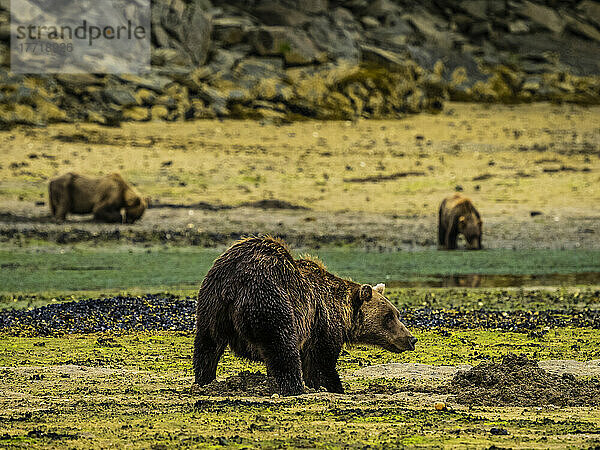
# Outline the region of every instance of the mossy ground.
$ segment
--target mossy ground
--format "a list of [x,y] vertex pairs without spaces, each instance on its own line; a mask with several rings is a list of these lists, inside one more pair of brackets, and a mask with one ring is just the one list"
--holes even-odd
[[[515,350],[542,359],[557,358],[600,359],[600,339],[594,329],[558,329],[537,340],[522,334],[487,331],[454,332],[447,336],[424,330],[416,331],[420,344],[416,352],[397,355],[364,347],[352,348],[344,352],[338,365],[348,394],[336,395],[324,393],[306,394],[296,398],[245,397],[233,398],[199,397],[190,393],[192,335],[184,333],[151,333],[75,335],[56,338],[19,338],[3,335],[0,356],[0,444],[4,447],[58,447],[81,448],[119,446],[134,448],[170,448],[174,446],[218,446],[274,448],[280,445],[298,447],[429,446],[435,445],[476,447],[501,446],[539,448],[572,445],[578,447],[598,444],[600,437],[600,413],[590,408],[467,408],[452,404],[450,411],[435,411],[434,402],[447,399],[443,395],[427,392],[427,383],[381,379],[371,380],[350,376],[353,370],[368,365],[392,362],[418,362],[430,364],[471,364]],[[243,370],[264,371],[263,365],[247,363],[227,353],[219,364],[218,377],[233,376]],[[507,430],[508,434],[500,437],[491,433],[492,428]]]
[[[201,396],[191,393],[192,334],[188,332],[143,332],[61,335],[54,337],[18,337],[7,334],[0,335],[0,448],[105,448],[110,446],[135,448],[212,447],[254,448],[299,447],[345,448],[366,447],[445,447],[486,448],[490,447],[537,448],[591,447],[600,444],[600,413],[594,408],[463,407],[435,390],[442,381],[434,380],[370,378],[352,375],[356,370],[378,364],[408,362],[441,365],[477,364],[482,361],[494,360],[511,351],[539,359],[600,360],[600,336],[597,329],[585,328],[552,327],[545,333],[517,333],[494,330],[413,329],[419,341],[416,351],[397,355],[382,350],[361,346],[346,348],[337,363],[347,394],[313,393],[294,398]],[[568,287],[557,289],[390,289],[387,296],[398,305],[412,307],[452,308],[542,311],[546,308],[583,310],[596,309],[600,300],[594,287]],[[23,297],[4,295],[4,306],[30,307],[99,295],[100,291],[76,292],[58,284],[54,292],[37,292]],[[264,365],[246,362],[227,352],[219,363],[218,374],[220,380],[247,370],[265,372]],[[438,412],[434,407],[436,401],[445,401],[450,409]],[[128,285],[127,291],[147,293],[142,286]],[[189,296],[195,289],[178,288],[174,292]]]

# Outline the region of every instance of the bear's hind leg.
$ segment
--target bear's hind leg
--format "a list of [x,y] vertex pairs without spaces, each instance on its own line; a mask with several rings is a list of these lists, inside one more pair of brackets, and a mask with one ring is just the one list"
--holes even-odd
[[55,218],[56,216],[56,208],[55,199],[53,195],[52,183],[51,185],[50,183],[49,192],[49,204],[52,217]]
[[302,375],[300,355],[298,350],[294,343],[290,343],[288,339],[283,338],[275,340],[269,344],[261,346],[262,353],[266,364],[269,375],[274,377],[279,387],[281,395],[285,396],[302,394],[304,390]]
[[250,347],[254,348],[266,365],[268,374],[274,378],[278,384],[281,395],[296,395],[304,393],[304,386],[302,378],[302,364],[300,356],[299,340],[294,319],[294,313],[286,293],[273,283],[269,282],[257,285],[255,280],[251,279],[247,284],[246,289],[238,294],[241,300],[232,317],[236,333],[248,341]]
[[224,352],[226,345],[225,343],[216,343],[208,334],[197,332],[195,338],[193,364],[194,369],[195,383],[199,385],[204,385],[209,383],[216,378],[216,370],[218,362]]
[[70,203],[69,194],[67,188],[61,185],[57,185],[60,183],[51,184],[50,191],[50,201],[51,212],[53,217],[55,221],[60,222],[65,222],[66,216],[70,209]]

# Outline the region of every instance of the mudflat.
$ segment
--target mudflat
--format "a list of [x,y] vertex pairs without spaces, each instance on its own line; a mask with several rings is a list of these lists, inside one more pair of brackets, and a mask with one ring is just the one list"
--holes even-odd
[[[511,106],[452,103],[440,115],[424,114],[393,121],[307,121],[283,125],[246,121],[201,121],[186,123],[128,123],[117,129],[88,124],[58,124],[43,128],[14,129],[0,134],[0,235],[10,241],[16,231],[35,237],[42,231],[53,241],[66,227],[50,223],[46,188],[50,178],[70,170],[95,175],[118,171],[153,202],[140,223],[121,229],[132,231],[138,242],[150,239],[150,230],[169,230],[186,234],[181,243],[207,246],[226,245],[237,236],[255,233],[278,233],[298,245],[309,246],[338,243],[389,248],[435,247],[438,207],[442,197],[456,190],[471,197],[484,218],[484,245],[489,248],[599,248],[600,160],[600,107],[542,104]],[[100,238],[72,238],[76,240],[100,239],[109,227],[90,223],[89,217],[70,217],[67,230],[85,230],[99,234]]]

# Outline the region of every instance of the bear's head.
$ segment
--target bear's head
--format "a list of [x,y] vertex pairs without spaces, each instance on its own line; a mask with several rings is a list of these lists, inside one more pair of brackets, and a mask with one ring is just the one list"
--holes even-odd
[[385,285],[379,284],[374,287],[366,284],[359,288],[353,299],[353,308],[355,313],[352,342],[378,346],[395,353],[414,350],[417,340],[400,320],[400,314],[396,307],[384,296]]
[[477,250],[481,249],[482,221],[476,214],[472,213],[467,216],[460,216],[458,220],[458,232],[463,234],[465,238],[467,248],[471,250]]
[[146,199],[140,196],[134,191],[130,190],[131,191],[126,192],[124,196],[125,203],[124,210],[123,222],[126,223],[131,224],[138,220],[143,214],[148,205],[148,203]]

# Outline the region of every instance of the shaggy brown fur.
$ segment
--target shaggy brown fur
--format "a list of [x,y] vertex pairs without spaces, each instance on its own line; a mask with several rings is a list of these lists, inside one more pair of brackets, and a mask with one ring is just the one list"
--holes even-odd
[[448,250],[457,248],[457,238],[459,234],[463,234],[467,243],[467,248],[475,250],[481,249],[482,221],[479,213],[474,206],[470,199],[460,194],[455,194],[444,199],[440,205],[439,212],[438,240],[440,247]]
[[375,288],[345,280],[327,272],[323,264],[311,259],[294,260],[283,241],[269,237],[254,237],[237,242],[216,260],[203,282],[198,294],[194,359],[195,383],[203,385],[215,380],[217,364],[227,345],[239,356],[265,362],[270,375],[276,378],[282,395],[295,395],[303,392],[303,381],[308,387],[317,388],[323,385],[328,391],[342,393],[343,388],[335,366],[344,343],[359,343],[377,345],[393,352],[413,350],[416,340],[401,322],[399,312],[383,295],[383,284]]
[[[67,213],[78,214],[86,214],[93,213],[95,220],[105,222],[116,222],[133,223],[141,217],[147,206],[147,201],[117,173],[112,174],[99,178],[91,178],[75,173],[68,173],[50,181],[49,188],[49,202],[52,214],[57,221],[65,221]],[[124,216],[121,215],[121,209],[125,210]]]

